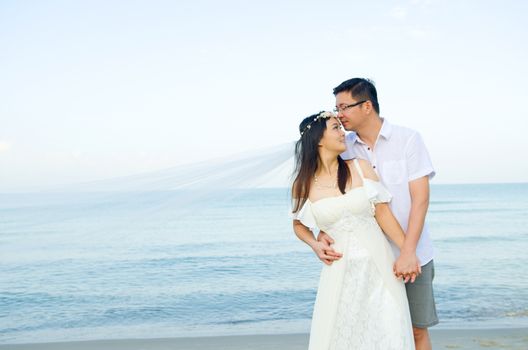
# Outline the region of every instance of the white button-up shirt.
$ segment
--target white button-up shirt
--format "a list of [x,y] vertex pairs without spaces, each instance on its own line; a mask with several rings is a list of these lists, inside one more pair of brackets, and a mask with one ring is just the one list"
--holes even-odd
[[[356,158],[365,159],[369,161],[380,178],[381,182],[386,186],[393,196],[390,206],[393,213],[406,233],[407,232],[411,203],[411,198],[409,188],[409,182],[424,176],[428,176],[430,180],[435,174],[428,152],[419,133],[407,128],[391,124],[384,120],[373,150],[365,143],[359,137],[356,133],[352,132],[346,136],[347,150],[341,155],[344,160]],[[416,250],[416,254],[423,266],[433,259],[433,248],[427,224],[425,222]],[[399,256],[399,249],[391,242],[395,256]]]

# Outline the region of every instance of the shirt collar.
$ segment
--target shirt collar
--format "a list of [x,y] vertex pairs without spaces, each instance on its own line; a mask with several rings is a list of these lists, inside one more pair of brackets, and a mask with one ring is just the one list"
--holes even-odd
[[389,139],[392,133],[393,126],[392,128],[392,126],[386,119],[382,118],[382,126],[380,130],[379,135],[385,138],[385,139]]
[[[380,136],[387,140],[389,139],[392,133],[393,126],[392,128],[392,126],[386,119],[382,118],[382,125],[380,130],[379,135]],[[364,144],[364,143],[355,132],[349,137],[353,138],[354,142]]]

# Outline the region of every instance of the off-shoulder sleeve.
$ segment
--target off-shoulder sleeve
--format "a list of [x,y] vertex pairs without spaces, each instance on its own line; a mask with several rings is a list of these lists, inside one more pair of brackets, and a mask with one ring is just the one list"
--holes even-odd
[[299,220],[302,224],[311,229],[312,229],[318,226],[317,225],[314,216],[313,216],[311,204],[309,200],[307,200],[304,204],[300,210],[295,213],[292,213],[291,216],[293,220]]
[[392,197],[391,193],[387,190],[385,186],[378,181],[373,180],[365,178],[364,183],[365,190],[370,201],[374,204],[382,203],[386,203],[391,201]]

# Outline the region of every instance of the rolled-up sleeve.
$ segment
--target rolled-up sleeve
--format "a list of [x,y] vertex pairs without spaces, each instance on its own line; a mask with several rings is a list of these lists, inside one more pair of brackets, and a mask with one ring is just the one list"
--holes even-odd
[[415,132],[408,141],[405,152],[406,158],[408,181],[412,181],[421,177],[428,176],[431,180],[435,175],[435,171],[431,159],[421,136],[418,132]]

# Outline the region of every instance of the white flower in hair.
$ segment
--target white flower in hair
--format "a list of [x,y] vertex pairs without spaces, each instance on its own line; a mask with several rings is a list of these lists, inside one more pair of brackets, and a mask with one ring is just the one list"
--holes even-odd
[[321,112],[318,116],[318,118],[322,118],[327,119],[327,118],[336,117],[336,115],[332,112],[328,111],[325,111]]
[[332,117],[336,117],[336,116],[333,112],[327,111],[321,111],[313,120],[313,121],[308,124],[300,134],[301,134],[301,136],[308,130],[311,128],[311,124],[315,122],[320,119],[327,119]]

